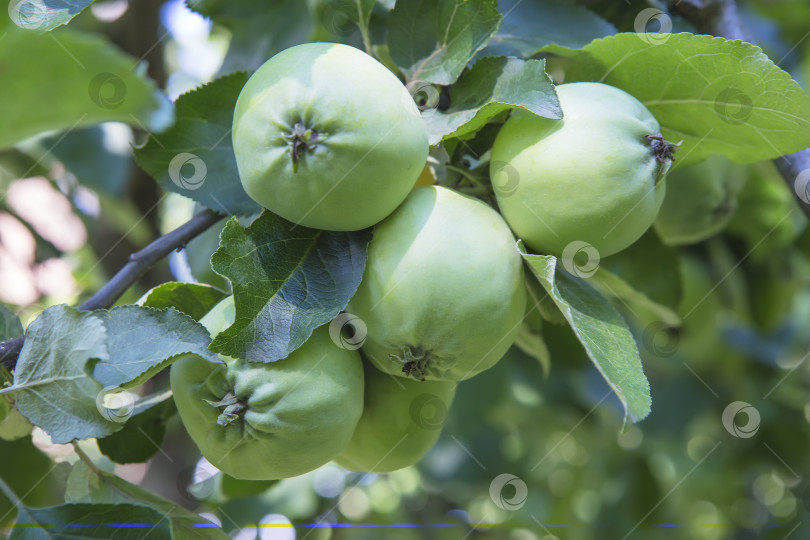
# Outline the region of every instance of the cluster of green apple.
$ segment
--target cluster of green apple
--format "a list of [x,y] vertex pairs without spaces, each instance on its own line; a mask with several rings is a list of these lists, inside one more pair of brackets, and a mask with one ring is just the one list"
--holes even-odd
[[[360,351],[331,336],[326,327],[317,328],[305,344],[285,359],[267,364],[222,357],[222,365],[186,355],[171,367],[172,388],[181,418],[205,457],[224,472],[243,479],[283,478],[305,473],[331,460],[356,471],[391,471],[417,462],[435,442],[458,383],[495,365],[516,340],[523,322],[526,300],[523,265],[515,234],[536,252],[560,256],[571,242],[587,242],[605,256],[627,247],[652,225],[664,195],[664,178],[671,161],[672,146],[661,139],[657,122],[639,101],[619,89],[596,83],[567,84],[556,87],[565,120],[549,120],[520,109],[501,128],[491,152],[491,178],[499,209],[443,186],[414,187],[426,165],[429,148],[425,123],[408,89],[386,67],[359,50],[344,45],[313,43],[286,49],[262,65],[243,88],[234,111],[233,140],[240,178],[247,193],[266,209],[301,226],[346,232],[374,226],[363,279],[346,309],[365,324]],[[213,336],[233,322],[233,298],[229,297],[201,320]]]

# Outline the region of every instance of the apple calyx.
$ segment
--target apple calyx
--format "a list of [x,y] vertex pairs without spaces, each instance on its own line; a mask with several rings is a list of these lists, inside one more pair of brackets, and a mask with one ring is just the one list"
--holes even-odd
[[319,143],[326,139],[326,134],[320,133],[313,128],[308,128],[302,122],[297,122],[294,126],[291,134],[286,136],[291,146],[291,156],[293,171],[296,172],[298,164],[306,151],[313,151]]
[[420,381],[425,381],[424,377],[431,357],[431,353],[420,346],[412,346],[408,345],[403,348],[401,355],[393,354],[389,354],[390,359],[398,361],[403,364],[402,371],[408,376]]
[[243,415],[247,408],[246,404],[243,403],[233,394],[229,391],[220,401],[216,402],[205,400],[211,406],[221,410],[221,412],[217,419],[217,424],[221,426],[227,426],[239,420]]

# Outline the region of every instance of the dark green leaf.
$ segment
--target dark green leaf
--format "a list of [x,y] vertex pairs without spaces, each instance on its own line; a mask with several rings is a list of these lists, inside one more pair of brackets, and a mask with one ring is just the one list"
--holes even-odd
[[527,58],[536,54],[541,48],[553,44],[573,48],[581,48],[593,40],[616,33],[616,28],[611,24],[582,6],[570,2],[557,0],[499,0],[498,9],[503,15],[503,22],[486,49],[482,53],[490,56],[507,55]]
[[80,461],[74,467],[68,480],[68,489],[65,499],[70,502],[128,502],[146,505],[157,510],[170,519],[175,540],[188,538],[197,539],[228,540],[228,536],[222,529],[194,513],[113,474],[98,470],[92,470]]
[[703,35],[681,34],[654,34],[654,39],[643,33],[625,33],[594,41],[575,56],[566,75],[566,81],[598,81],[623,89],[643,102],[660,123],[663,135],[673,142],[684,140],[677,154],[676,165],[697,162],[712,154],[721,154],[738,163],[749,163],[778,157],[810,146],[810,98],[788,74],[777,66],[757,47],[748,43]]
[[143,306],[160,309],[174,308],[197,321],[215,305],[227,295],[227,293],[207,284],[176,282],[168,282],[155,287],[147,294]]
[[367,26],[373,9],[377,0],[325,0],[328,5],[344,14],[357,24],[361,26]]
[[678,266],[679,257],[676,249],[663,244],[653,230],[649,230],[641,238],[624,250],[614,255],[605,258],[600,261],[597,275],[604,269],[613,273],[653,302],[673,309],[677,307],[681,297],[681,281]]
[[139,400],[135,405],[132,415],[126,422],[123,429],[113,434],[98,440],[98,446],[102,453],[117,463],[138,463],[146,461],[159,451],[165,432],[167,420],[177,411],[170,391],[162,394]]
[[332,320],[346,305],[358,286],[365,266],[367,244],[371,235],[369,230],[353,232],[332,232],[297,226],[269,212],[265,212],[246,229],[233,217],[227,224],[221,235],[220,247],[212,258],[213,269],[231,281],[234,293],[236,315],[234,324],[219,334],[210,345],[211,349],[226,355],[259,362],[272,362],[286,357],[305,342],[315,328]]
[[389,18],[388,46],[391,58],[405,73],[408,79],[446,85],[453,83],[476,53],[486,45],[501,23],[501,17],[496,8],[496,0],[398,0]]
[[595,366],[613,390],[625,408],[625,427],[628,421],[638,422],[649,414],[651,405],[649,384],[643,371],[637,345],[627,325],[615,308],[583,279],[575,277],[562,270],[557,271],[557,259],[552,256],[535,255],[523,253],[524,260],[559,308]]
[[97,126],[73,130],[66,133],[42,138],[37,145],[41,150],[43,155],[50,153],[64,165],[67,170],[74,174],[81,184],[94,190],[104,192],[116,197],[122,197],[133,166],[131,145],[132,137],[130,128],[120,124],[107,123]]
[[72,467],[66,483],[64,499],[65,503],[108,503],[131,502],[130,498],[126,497],[104,481],[90,469],[84,461],[78,461]]
[[220,70],[221,75],[240,70],[254,70],[270,57],[284,49],[307,41],[313,26],[312,19],[308,7],[309,2],[298,0],[276,0],[272,2],[257,2],[253,0],[186,0],[189,7],[228,29],[232,35],[226,57]]
[[32,540],[101,538],[105,539],[114,538],[118,540],[138,540],[142,539],[155,540],[172,540],[171,523],[164,515],[152,508],[146,506],[130,504],[68,504],[59,506],[44,508],[19,508],[17,520],[9,540]]
[[249,215],[259,211],[259,206],[245,193],[240,182],[231,138],[231,131],[234,107],[239,94],[248,77],[248,73],[240,72],[223,77],[179,97],[176,102],[177,120],[173,127],[161,135],[151,135],[147,143],[134,151],[137,162],[145,170],[165,189],[186,196],[215,211],[233,215]]
[[562,113],[551,81],[545,72],[543,60],[524,60],[502,57],[486,57],[477,61],[473,67],[462,75],[450,91],[450,108],[444,112],[433,106],[422,113],[427,126],[430,144],[436,144],[444,138],[459,137],[475,132],[496,115],[511,108],[522,108],[544,117],[555,119],[562,119]]

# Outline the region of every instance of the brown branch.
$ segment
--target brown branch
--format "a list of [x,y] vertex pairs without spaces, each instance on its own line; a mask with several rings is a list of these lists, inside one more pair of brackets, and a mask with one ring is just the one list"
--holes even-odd
[[[141,250],[131,255],[128,262],[98,291],[77,308],[81,310],[90,310],[108,308],[133,284],[156,263],[164,258],[174,250],[178,249],[222,219],[224,216],[211,210],[206,209],[193,216],[190,220],[176,229],[158,238]],[[0,342],[0,360],[10,372],[15,366],[24,342],[24,336]]]

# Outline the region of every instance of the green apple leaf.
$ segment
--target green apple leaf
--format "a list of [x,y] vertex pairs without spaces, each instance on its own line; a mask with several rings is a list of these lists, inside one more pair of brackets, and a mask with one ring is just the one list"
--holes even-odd
[[60,506],[41,508],[18,507],[18,516],[9,539],[13,540],[34,539],[66,539],[115,538],[119,540],[172,540],[171,522],[162,514],[156,510],[147,506],[131,504],[67,504]]
[[108,503],[129,502],[129,499],[120,494],[111,486],[102,481],[102,479],[92,471],[84,461],[77,461],[72,467],[70,472],[66,481],[64,499],[67,504],[80,503]]
[[525,60],[503,57],[487,57],[479,59],[470,70],[464,72],[450,90],[450,108],[444,112],[438,109],[438,89],[431,85],[425,85],[421,88],[411,85],[417,101],[422,93],[426,103],[420,106],[428,131],[430,145],[434,145],[447,138],[464,136],[476,132],[497,114],[512,108],[522,108],[544,117],[555,119],[562,119],[562,112],[552,82],[544,70],[544,60]]
[[215,211],[231,215],[250,215],[258,212],[260,208],[243,190],[239,177],[231,137],[234,106],[241,90],[248,78],[248,73],[239,72],[218,79],[179,97],[176,102],[177,120],[173,127],[164,133],[157,135],[151,134],[146,144],[134,151],[137,162],[146,171],[165,189],[186,196]]
[[231,35],[227,53],[219,74],[226,74],[241,70],[253,71],[269,58],[283,49],[308,41],[313,28],[313,19],[309,10],[308,2],[300,0],[275,0],[271,2],[257,2],[253,0],[186,0],[189,7],[223,27],[229,30]]
[[667,34],[623,33],[593,41],[574,56],[566,73],[566,81],[597,81],[621,88],[642,101],[659,122],[664,136],[672,142],[684,141],[676,156],[676,166],[697,162],[712,154],[721,154],[738,163],[749,163],[778,157],[810,146],[810,98],[790,76],[771,61],[760,48],[745,42],[689,33]]
[[134,166],[131,145],[133,137],[131,128],[119,123],[105,123],[100,125],[77,129],[37,139],[35,146],[26,148],[30,156],[34,152],[39,153],[35,157],[45,163],[57,160],[76,177],[79,183],[96,191],[108,194],[120,200],[125,198],[125,192]]
[[0,103],[7,104],[0,118],[0,148],[8,147],[19,141],[46,131],[57,130],[70,130],[107,121],[118,121],[155,131],[165,129],[173,119],[172,107],[166,96],[137,68],[137,60],[125,55],[101,37],[62,29],[43,35],[11,27],[5,33],[0,46],[0,65],[2,69],[0,80]]
[[11,0],[8,7],[9,15],[13,23],[22,29],[29,30],[48,31],[67,23],[94,1],[92,0]]
[[557,270],[557,259],[552,256],[527,254],[521,249],[524,258],[533,274],[540,282],[563,314],[593,363],[624,406],[625,412],[624,422],[626,427],[627,421],[638,422],[649,414],[651,406],[650,387],[643,370],[637,345],[626,323],[613,305],[583,279],[575,277],[563,270]]
[[105,321],[109,356],[96,364],[92,376],[106,387],[130,388],[137,385],[156,374],[179,355],[189,353],[196,354],[212,362],[221,362],[220,358],[207,349],[210,337],[206,329],[190,317],[172,308],[162,310],[134,305],[116,306],[109,311],[99,310],[94,312]]
[[679,327],[682,323],[681,317],[671,308],[654,301],[642,292],[637,290],[618,275],[611,272],[601,265],[589,279],[589,283],[605,297],[616,299],[636,320],[647,320],[651,318],[659,320],[669,327]]
[[405,73],[409,81],[418,81],[446,85],[453,83],[476,53],[486,45],[501,23],[501,17],[496,8],[496,0],[398,0],[389,17],[388,45],[391,58]]
[[493,36],[483,54],[490,56],[507,55],[528,58],[538,53],[541,49],[550,45],[557,45],[576,49],[584,46],[593,40],[616,33],[616,28],[610,23],[584,7],[571,2],[556,0],[499,0],[498,7],[503,16],[503,21],[497,33]]
[[159,309],[173,308],[187,315],[197,322],[215,305],[228,294],[210,285],[198,283],[168,282],[155,287],[148,292],[143,302],[143,306]]
[[220,246],[211,259],[214,270],[230,280],[234,291],[235,323],[218,334],[209,347],[216,352],[257,362],[272,362],[286,357],[306,341],[314,329],[332,320],[346,305],[358,286],[365,266],[367,244],[371,236],[370,229],[354,232],[334,232],[297,226],[269,212],[265,212],[248,227],[243,227],[234,217],[229,220],[221,235]]
[[25,341],[15,368],[13,386],[3,389],[2,393],[13,393],[17,409],[30,421],[47,432],[55,443],[67,443],[71,440],[105,436],[121,428],[120,424],[106,418],[99,411],[96,400],[102,391],[102,385],[88,375],[92,361],[108,359],[107,330],[101,317],[91,312],[84,312],[62,305],[49,307],[29,325]]
[[219,527],[196,514],[174,503],[125,480],[114,474],[96,469],[92,470],[83,462],[76,462],[67,481],[66,502],[75,503],[106,502],[124,502],[145,505],[157,510],[171,522],[173,538],[178,539],[190,538],[204,540],[228,540],[229,536]]
[[376,3],[376,0],[326,0],[326,3],[334,9],[339,11],[348,17],[359,26],[367,27],[371,14]]
[[667,308],[676,309],[681,299],[681,279],[679,269],[679,255],[677,249],[663,244],[654,230],[649,229],[641,238],[620,252],[600,260],[595,277],[603,270],[611,272],[653,302]]

